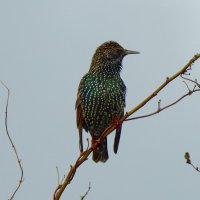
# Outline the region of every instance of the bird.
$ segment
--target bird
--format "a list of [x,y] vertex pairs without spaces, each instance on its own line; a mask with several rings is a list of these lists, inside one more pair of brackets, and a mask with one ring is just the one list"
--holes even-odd
[[[121,45],[114,41],[107,41],[99,46],[96,50],[92,58],[91,64],[88,71],[81,80],[78,88],[76,104],[75,105],[76,113],[76,117],[77,127],[79,131],[79,146],[80,152],[83,152],[83,145],[82,136],[83,128],[86,132],[90,131],[89,132],[92,138],[92,142],[96,141],[101,136],[105,129],[115,121],[120,119],[124,114],[126,91],[126,87],[120,75],[122,68],[122,61],[125,56],[131,54],[139,54],[139,52],[130,50],[124,49]],[[93,151],[92,159],[96,162],[106,162],[108,159],[107,138],[105,138]],[[113,148],[115,154],[117,153],[119,144],[122,127],[120,123],[116,129]]]

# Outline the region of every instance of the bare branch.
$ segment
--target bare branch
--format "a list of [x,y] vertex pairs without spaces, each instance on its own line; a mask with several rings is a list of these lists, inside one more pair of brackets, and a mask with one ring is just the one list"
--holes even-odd
[[126,113],[126,115],[121,118],[120,121],[121,122],[122,122],[131,115],[141,108],[148,102],[152,99],[167,85],[176,78],[181,75],[184,74],[187,69],[190,68],[190,67],[196,60],[200,58],[200,54],[196,54],[184,67],[175,74],[173,76],[169,77],[167,77],[165,82],[159,86],[156,90],[143,101],[137,106],[130,111]]
[[23,181],[23,169],[20,158],[19,159],[18,153],[13,141],[12,140],[8,130],[8,107],[9,103],[10,91],[8,87],[0,80],[1,84],[4,86],[7,91],[7,99],[6,103],[5,116],[5,121],[6,133],[9,140],[11,144],[14,151],[15,155],[16,156],[19,168],[20,168],[21,174],[18,185],[17,186],[11,197],[10,196],[9,200],[13,200],[15,195],[19,189]]
[[[117,128],[117,127],[116,123],[113,123],[104,131],[100,137],[96,142],[96,144],[92,144],[92,146],[80,154],[76,161],[74,165],[71,166],[69,171],[63,183],[57,187],[54,193],[53,199],[55,200],[59,200],[62,194],[67,186],[72,180],[79,166],[85,161],[86,161],[91,152],[95,150],[98,146],[111,132]],[[140,109],[148,102],[152,99],[168,84],[179,76],[183,74],[188,70],[186,69],[190,69],[192,64],[198,59],[200,58],[200,54],[196,54],[184,67],[172,76],[171,77],[167,77],[165,81],[151,94],[134,108],[125,114],[118,122],[122,124],[127,118]]]
[[143,118],[149,117],[159,113],[162,111],[163,111],[168,108],[173,106],[182,100],[186,97],[189,96],[195,92],[196,92],[200,91],[200,89],[198,89],[194,90],[196,89],[188,91],[188,93],[182,96],[178,99],[172,103],[168,105],[163,107],[163,108],[158,107],[158,110],[152,113],[136,117],[126,119],[125,121],[129,121]]
[[80,197],[82,198],[79,199],[83,200],[88,194],[91,188],[91,183],[89,181],[89,185],[88,189],[84,195]]
[[192,166],[196,171],[200,173],[200,171],[198,167],[195,167],[191,160],[189,152],[186,152],[184,156],[185,160],[186,158],[186,163]]
[[191,92],[191,91],[187,83],[185,82],[187,81],[183,81],[183,82],[186,86],[189,92]]
[[189,81],[193,82],[195,84],[200,88],[200,84],[199,84],[196,79],[195,81],[193,80],[185,77],[184,78],[182,74],[181,77],[182,78]]

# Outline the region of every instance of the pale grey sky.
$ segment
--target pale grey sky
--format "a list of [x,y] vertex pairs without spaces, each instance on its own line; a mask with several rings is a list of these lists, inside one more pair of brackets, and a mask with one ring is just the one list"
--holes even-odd
[[[56,165],[62,178],[78,155],[78,133],[76,128],[75,113],[74,108],[78,84],[81,78],[88,70],[92,56],[97,46],[108,40],[115,40],[128,49],[140,51],[141,55],[125,57],[123,65],[122,77],[127,86],[127,111],[136,105],[148,95],[169,76],[181,68],[195,53],[200,52],[200,37],[199,14],[200,0],[164,0],[139,1],[133,0],[115,1],[96,0],[74,1],[65,0],[6,1],[0,0],[0,78],[11,90],[8,122],[10,134],[17,147],[24,169],[24,181],[20,190],[16,195],[15,200],[51,199],[57,183]],[[109,135],[109,160],[104,164],[96,164],[90,159],[80,167],[73,181],[63,194],[62,199],[80,199],[80,195],[84,194],[90,181],[92,188],[86,200],[115,199],[133,199],[142,200],[147,199],[178,200],[199,199],[199,189],[200,177],[190,166],[186,165],[183,156],[186,151],[190,152],[195,163],[200,166],[200,151],[199,94],[195,94],[170,109],[150,118],[124,123],[122,136],[117,156],[112,152],[113,135]],[[13,152],[6,136],[4,124],[4,112],[6,100],[6,90],[0,86],[0,185],[0,199],[7,199],[15,188],[20,175]],[[137,115],[148,113],[156,109],[158,100],[162,98],[162,105],[171,102],[188,91],[180,78],[164,90]],[[193,66],[192,77],[200,80],[200,61]],[[85,138],[90,136],[85,133]]]

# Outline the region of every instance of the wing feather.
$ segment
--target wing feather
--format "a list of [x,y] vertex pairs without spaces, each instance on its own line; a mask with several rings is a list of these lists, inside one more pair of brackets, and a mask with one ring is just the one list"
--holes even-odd
[[76,117],[77,127],[79,131],[79,148],[81,152],[83,151],[83,147],[82,134],[84,120],[83,117],[82,107],[81,106],[80,95],[78,95],[75,108],[76,108]]

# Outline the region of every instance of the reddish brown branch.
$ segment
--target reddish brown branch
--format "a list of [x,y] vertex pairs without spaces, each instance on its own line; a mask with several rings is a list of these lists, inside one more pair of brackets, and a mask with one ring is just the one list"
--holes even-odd
[[140,116],[126,119],[125,121],[129,121],[143,118],[149,117],[157,114],[161,112],[162,111],[163,111],[168,108],[173,106],[179,102],[186,97],[189,96],[195,92],[196,92],[200,91],[200,89],[195,89],[197,90],[190,91],[186,94],[181,97],[172,103],[166,106],[165,106],[162,108],[158,107],[160,108],[156,109],[158,110],[152,113]]
[[[176,78],[182,74],[184,74],[188,68],[190,68],[193,63],[198,59],[200,58],[200,54],[196,54],[182,69],[172,76],[171,77],[167,77],[165,81],[151,94],[139,104],[134,108],[130,111],[125,114],[119,121],[119,123],[123,123],[126,119],[138,110],[142,108],[145,104],[155,97],[163,88]],[[91,152],[99,146],[97,145],[93,145],[93,146],[89,148],[80,154],[80,155],[73,166],[71,166],[67,176],[66,176],[64,181],[61,185],[57,186],[57,187],[54,193],[53,199],[55,200],[59,200],[62,194],[67,186],[72,180],[75,174],[78,167],[85,161],[86,161]],[[99,139],[97,140],[97,144],[102,142],[111,132],[117,128],[116,124],[111,124],[103,133]]]
[[87,160],[87,158],[93,150],[93,149],[91,146],[90,148],[81,153],[80,155],[73,166],[70,166],[70,169],[67,176],[66,177],[63,183],[59,185],[58,186],[55,191],[54,194],[53,199],[56,200],[60,199],[60,197],[68,184],[70,184],[70,183],[74,176],[78,167],[85,161]]
[[15,155],[16,156],[19,168],[20,168],[21,174],[18,185],[12,195],[9,199],[10,200],[14,199],[15,194],[16,194],[20,187],[23,181],[23,169],[20,158],[19,157],[17,150],[14,144],[14,142],[13,142],[8,130],[8,107],[9,103],[10,91],[8,87],[0,80],[1,84],[6,88],[7,92],[7,99],[6,103],[5,116],[5,121],[6,133],[9,140],[11,144],[14,151]]
[[182,74],[181,77],[182,78],[188,81],[192,82],[198,86],[200,89],[200,84],[198,82],[188,78],[184,77],[183,76]]

